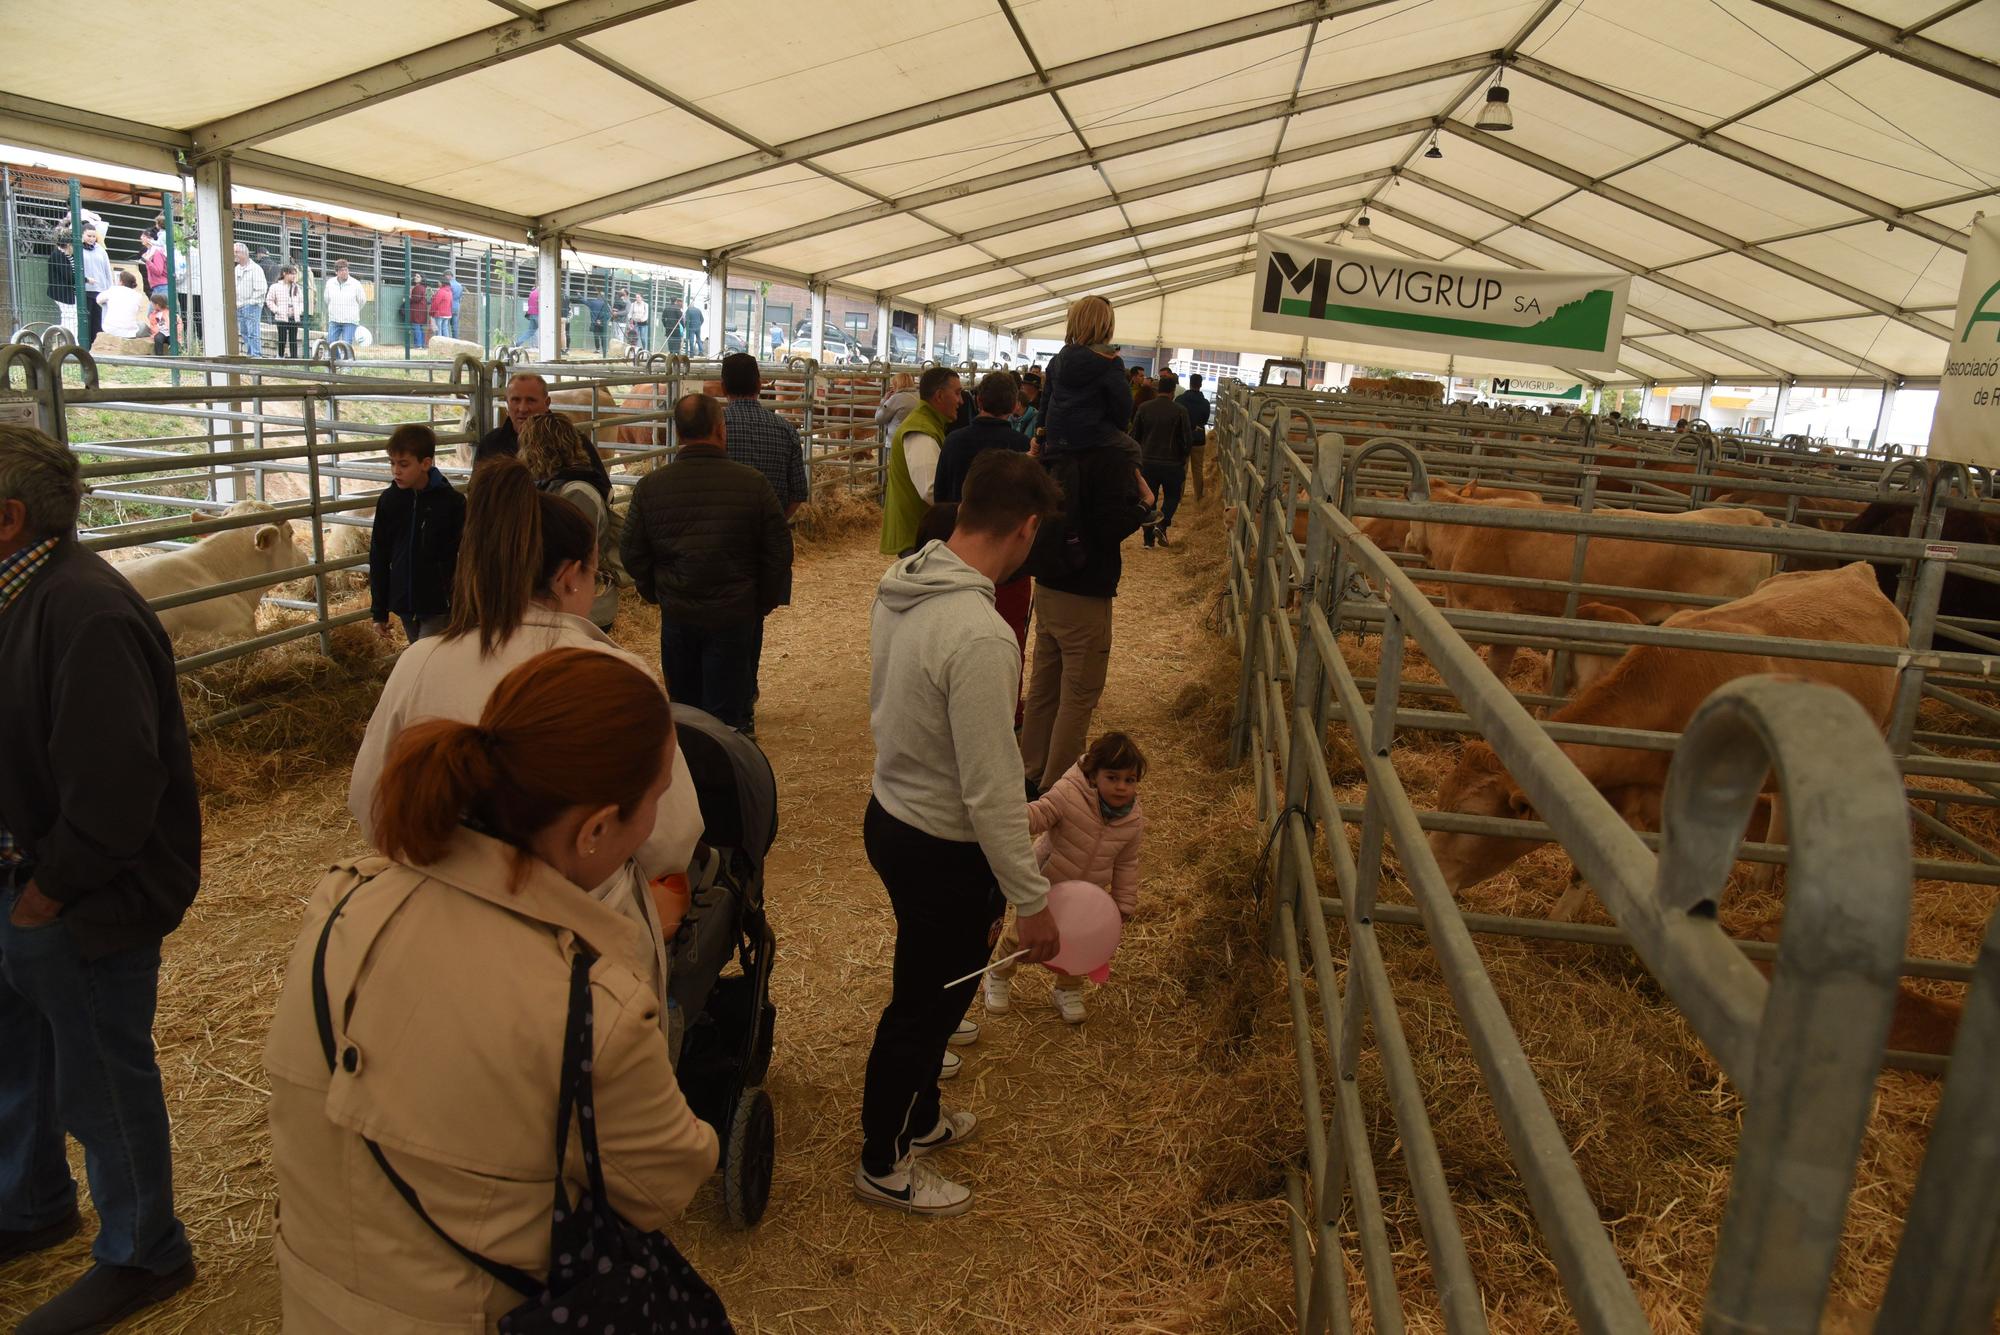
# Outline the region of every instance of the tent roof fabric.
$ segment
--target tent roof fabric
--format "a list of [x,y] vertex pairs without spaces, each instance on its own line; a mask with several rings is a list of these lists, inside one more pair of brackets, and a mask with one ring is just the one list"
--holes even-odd
[[[1971,218],[2000,199],[2000,0],[1206,0],[941,0],[912,11],[856,0],[428,0],[345,0],[337,33],[309,34],[246,23],[242,0],[182,0],[171,26],[81,27],[44,5],[0,9],[0,49],[35,53],[0,72],[0,139],[150,168],[229,152],[239,180],[515,237],[565,233],[594,250],[822,282],[940,308],[941,318],[1050,337],[1068,300],[1094,290],[1114,297],[1121,339],[1441,369],[1443,356],[1262,334],[1248,329],[1256,231],[1269,228],[1395,254],[1467,263],[1627,272],[1635,276],[1622,371],[1597,380],[1819,378],[1928,382],[1940,371]],[[104,81],[108,41],[148,67],[196,68],[227,50],[227,78]],[[1510,90],[1516,128],[1502,135],[1474,128],[1495,77]],[[1460,360],[1465,372],[1539,368]]]

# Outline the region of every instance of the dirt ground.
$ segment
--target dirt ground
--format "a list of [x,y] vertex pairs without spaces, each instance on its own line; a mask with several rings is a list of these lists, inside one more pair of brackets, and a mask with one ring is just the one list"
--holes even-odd
[[[886,998],[892,919],[858,838],[869,782],[867,608],[883,561],[866,529],[824,541],[802,555],[794,605],[769,622],[758,724],[781,787],[780,835],[769,866],[769,906],[781,948],[774,989],[780,1016],[770,1088],[778,1109],[778,1158],[770,1212],[755,1231],[732,1230],[712,1189],[698,1198],[674,1236],[726,1300],[741,1331],[894,1332],[985,1330],[1187,1332],[1272,1330],[1287,1321],[1291,1290],[1280,1163],[1296,1134],[1296,1087],[1285,1082],[1289,1031],[1278,1025],[1250,1040],[1232,1010],[1243,987],[1267,988],[1271,971],[1225,940],[1252,830],[1246,796],[1216,767],[1215,716],[1229,689],[1220,640],[1201,627],[1206,601],[1220,582],[1214,542],[1152,553],[1129,543],[1110,682],[1095,725],[1131,730],[1154,762],[1142,792],[1151,819],[1145,897],[1109,984],[1091,997],[1088,1022],[1069,1028],[1050,1009],[1041,971],[1023,971],[1013,1013],[990,1022],[946,1098],[981,1115],[979,1138],[938,1163],[978,1189],[974,1211],[956,1220],[915,1221],[864,1207],[850,1197],[862,1068],[876,1015]],[[347,713],[307,744],[263,754],[203,753],[230,791],[208,802],[204,888],[185,925],[166,942],[157,1037],[175,1135],[178,1196],[203,1271],[194,1289],[128,1328],[152,1333],[277,1331],[278,1294],[269,1253],[274,1207],[260,1049],[304,898],[324,865],[362,850],[343,803],[348,761],[374,689],[365,679],[327,687],[323,708]],[[86,1266],[91,1220],[79,1240],[0,1270],[0,1324],[8,1325]],[[647,609],[625,611],[618,636],[651,657],[656,625]],[[1186,526],[1216,525],[1212,499]]]

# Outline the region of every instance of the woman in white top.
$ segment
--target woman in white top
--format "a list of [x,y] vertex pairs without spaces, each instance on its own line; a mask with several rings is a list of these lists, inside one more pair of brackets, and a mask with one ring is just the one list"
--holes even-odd
[[[575,645],[623,658],[659,681],[650,664],[616,645],[586,619],[595,589],[597,539],[589,520],[564,498],[538,491],[521,462],[504,456],[481,465],[470,488],[450,624],[444,634],[419,641],[403,651],[384,689],[357,756],[349,790],[349,809],[372,844],[375,794],[392,744],[409,723],[429,717],[476,723],[489,695],[510,670],[548,650]],[[655,829],[624,871],[594,889],[593,897],[647,926],[655,951],[655,978],[662,997],[661,1024],[666,1025],[667,940],[685,908],[685,888],[651,890],[650,882],[684,873],[704,829],[692,777],[676,742],[672,781],[661,798]]]
[[147,333],[147,319],[151,302],[140,290],[135,276],[130,270],[118,270],[116,285],[96,294],[95,298],[102,309],[102,327],[104,333],[121,338],[139,338]]
[[303,290],[296,265],[284,265],[279,279],[268,286],[265,305],[273,317],[278,333],[278,357],[295,358],[301,355],[301,327],[304,303]]
[[571,502],[591,521],[598,539],[598,564],[596,594],[589,611],[591,621],[607,631],[615,619],[619,602],[618,576],[622,568],[618,552],[618,535],[613,531],[609,481],[588,446],[579,428],[561,414],[545,413],[528,420],[519,430],[520,459],[538,486]]

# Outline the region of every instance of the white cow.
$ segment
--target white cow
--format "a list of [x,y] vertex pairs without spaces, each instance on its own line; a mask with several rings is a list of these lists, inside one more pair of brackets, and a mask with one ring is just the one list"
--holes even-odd
[[[157,613],[169,635],[207,634],[246,639],[255,633],[255,616],[265,588],[283,581],[287,570],[307,562],[295,545],[290,520],[218,531],[201,537],[191,546],[138,559],[118,566],[119,572],[146,598],[151,600],[257,575],[269,575],[258,587],[178,606]],[[271,506],[258,501],[240,501],[224,512],[225,517],[270,512]]]

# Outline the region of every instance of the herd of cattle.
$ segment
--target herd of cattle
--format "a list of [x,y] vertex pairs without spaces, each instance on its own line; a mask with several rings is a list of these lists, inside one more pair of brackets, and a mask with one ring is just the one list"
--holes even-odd
[[[1706,527],[1712,544],[1591,536],[1578,581],[1576,528],[1541,530],[1390,518],[1360,517],[1355,525],[1377,548],[1420,558],[1410,576],[1440,594],[1447,608],[1888,648],[1907,648],[1911,626],[1895,600],[1907,566],[1901,561],[1787,555],[1782,564],[1774,553],[1731,546],[1729,531],[1783,529],[1789,496],[1761,489],[1745,474],[1740,488],[1681,512],[1621,509],[1617,502],[1690,495],[1696,466],[1683,458],[1606,452],[1597,462],[1645,476],[1602,479],[1592,513]],[[1652,645],[1572,651],[1562,680],[1550,669],[1532,686],[1559,703],[1548,716],[1552,722],[1680,734],[1704,700],[1726,682],[1749,675],[1776,674],[1820,682],[1849,693],[1886,730],[1897,688],[1895,668],[1787,656]],[[1634,828],[1657,831],[1671,752],[1569,742],[1559,744],[1568,758]],[[1437,791],[1438,810],[1459,815],[1536,820],[1533,803],[1487,743],[1469,739]],[[1539,839],[1435,830],[1428,840],[1447,887],[1456,894],[1485,882],[1543,844]],[[1797,524],[1826,531],[1900,537],[1909,534],[1913,500],[1812,497]],[[1581,508],[1522,487],[1431,479],[1429,502],[1487,513],[1531,511],[1582,516]],[[1903,990],[1890,1046],[1925,1052],[1947,1052],[1959,1007]],[[1944,617],[2000,621],[2000,584],[1947,574],[1938,612]],[[1947,511],[1944,538],[1957,543],[2000,544],[2000,520],[1971,509]],[[1748,837],[1783,843],[1783,810],[1767,789]],[[1504,682],[1516,666],[1517,647],[1493,642],[1483,649],[1490,669]],[[1550,917],[1570,921],[1584,905],[1585,887],[1575,876]],[[1767,863],[1753,872],[1753,884],[1769,889],[1780,869]],[[1934,643],[1941,649],[1970,648],[1940,625]],[[1297,509],[1292,536],[1303,543],[1311,512]],[[1479,465],[1489,477],[1505,462],[1488,454]],[[1619,589],[1573,595],[1576,583]],[[1426,574],[1471,578],[1427,583]]]

